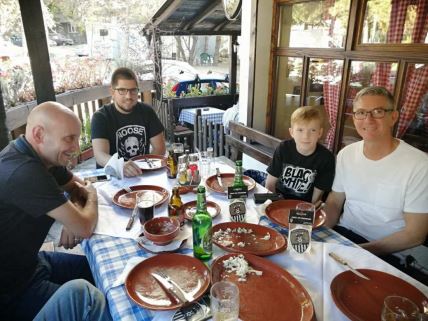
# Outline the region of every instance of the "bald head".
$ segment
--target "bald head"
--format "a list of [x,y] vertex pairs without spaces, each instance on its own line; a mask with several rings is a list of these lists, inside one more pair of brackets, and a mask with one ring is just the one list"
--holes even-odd
[[80,124],[80,120],[78,118],[70,109],[63,105],[59,103],[55,102],[45,102],[35,107],[32,111],[31,111],[27,120],[26,132],[26,136],[29,137],[33,129],[37,126],[41,126],[47,130],[53,127],[61,127],[65,123],[72,122],[76,122]]
[[27,140],[40,157],[48,166],[55,165],[64,165],[79,152],[79,139],[81,128],[81,123],[77,116],[68,108],[61,104],[54,102],[46,102],[39,105],[32,110],[27,120],[26,132],[25,136]]

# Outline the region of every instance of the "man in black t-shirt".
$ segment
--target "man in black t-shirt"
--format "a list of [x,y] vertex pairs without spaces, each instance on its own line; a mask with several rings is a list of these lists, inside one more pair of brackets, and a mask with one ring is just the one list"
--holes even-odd
[[[113,99],[113,103],[104,106],[93,115],[91,123],[91,128],[92,144],[98,167],[105,166],[111,157],[117,152],[119,158],[124,158],[125,162],[123,170],[125,176],[130,177],[139,175],[142,173],[140,168],[136,164],[130,160],[134,156],[147,154],[151,153],[161,155],[165,155],[165,149],[164,128],[153,109],[148,105],[138,102],[138,82],[136,76],[133,71],[127,68],[119,68],[112,74],[111,86],[110,90]],[[150,153],[150,146],[152,146],[152,150]]]
[[[98,217],[97,192],[90,183],[85,183],[70,172],[66,167],[72,164],[79,152],[79,139],[81,128],[81,123],[74,113],[63,105],[53,102],[46,102],[34,108],[28,117],[25,135],[12,142],[0,152],[0,320],[32,320],[54,293],[66,282],[76,279],[84,279],[94,282],[85,256],[53,252],[39,252],[52,224],[56,220],[63,224],[60,242],[65,248],[72,248],[83,238],[89,238],[94,230]],[[75,294],[75,300],[82,300],[81,294]],[[70,194],[71,201],[65,197],[64,190]],[[89,289],[85,282],[82,289]],[[90,315],[91,306],[86,307]]]
[[316,107],[310,106],[300,107],[291,115],[291,123],[290,134],[294,139],[281,142],[274,154],[272,161],[267,170],[268,174],[266,182],[266,188],[273,192],[278,192],[282,193],[285,199],[297,199],[314,203],[322,198],[323,192],[329,192],[333,183],[335,167],[335,161],[332,153],[318,142],[323,132],[322,124],[323,120],[321,113]]

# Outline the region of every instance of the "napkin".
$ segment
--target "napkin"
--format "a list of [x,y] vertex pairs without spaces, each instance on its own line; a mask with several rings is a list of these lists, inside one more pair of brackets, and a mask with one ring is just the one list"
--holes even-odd
[[138,264],[146,259],[147,258],[141,257],[131,257],[127,262],[122,272],[113,283],[109,289],[123,285],[130,271]]
[[106,174],[116,177],[120,179],[123,179],[123,173],[124,159],[118,157],[118,153],[115,153],[109,160],[105,166],[104,168]]
[[266,211],[265,211],[267,206],[271,204],[273,202],[269,199],[268,198],[265,202],[259,205],[257,205],[256,204],[255,209],[260,223],[260,219],[265,216],[266,216]]

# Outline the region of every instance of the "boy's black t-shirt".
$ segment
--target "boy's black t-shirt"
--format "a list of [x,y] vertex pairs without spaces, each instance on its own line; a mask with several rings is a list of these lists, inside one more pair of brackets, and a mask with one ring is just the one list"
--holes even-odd
[[315,151],[311,155],[305,156],[301,154],[297,151],[294,139],[281,142],[275,151],[272,161],[266,171],[271,175],[278,178],[276,185],[276,191],[281,193],[285,199],[296,199],[311,202],[314,187],[327,192],[331,191],[335,170],[335,160],[333,154],[326,148],[318,143]]

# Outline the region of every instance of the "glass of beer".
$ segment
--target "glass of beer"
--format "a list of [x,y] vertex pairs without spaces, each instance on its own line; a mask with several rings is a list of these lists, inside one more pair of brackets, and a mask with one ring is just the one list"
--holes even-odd
[[212,313],[214,321],[237,321],[239,316],[239,291],[238,287],[234,283],[226,281],[220,281],[213,284],[210,291],[210,296]]
[[138,211],[140,223],[143,225],[145,222],[153,218],[154,216],[155,209],[156,197],[155,193],[151,191],[141,191],[136,194],[136,204]]

